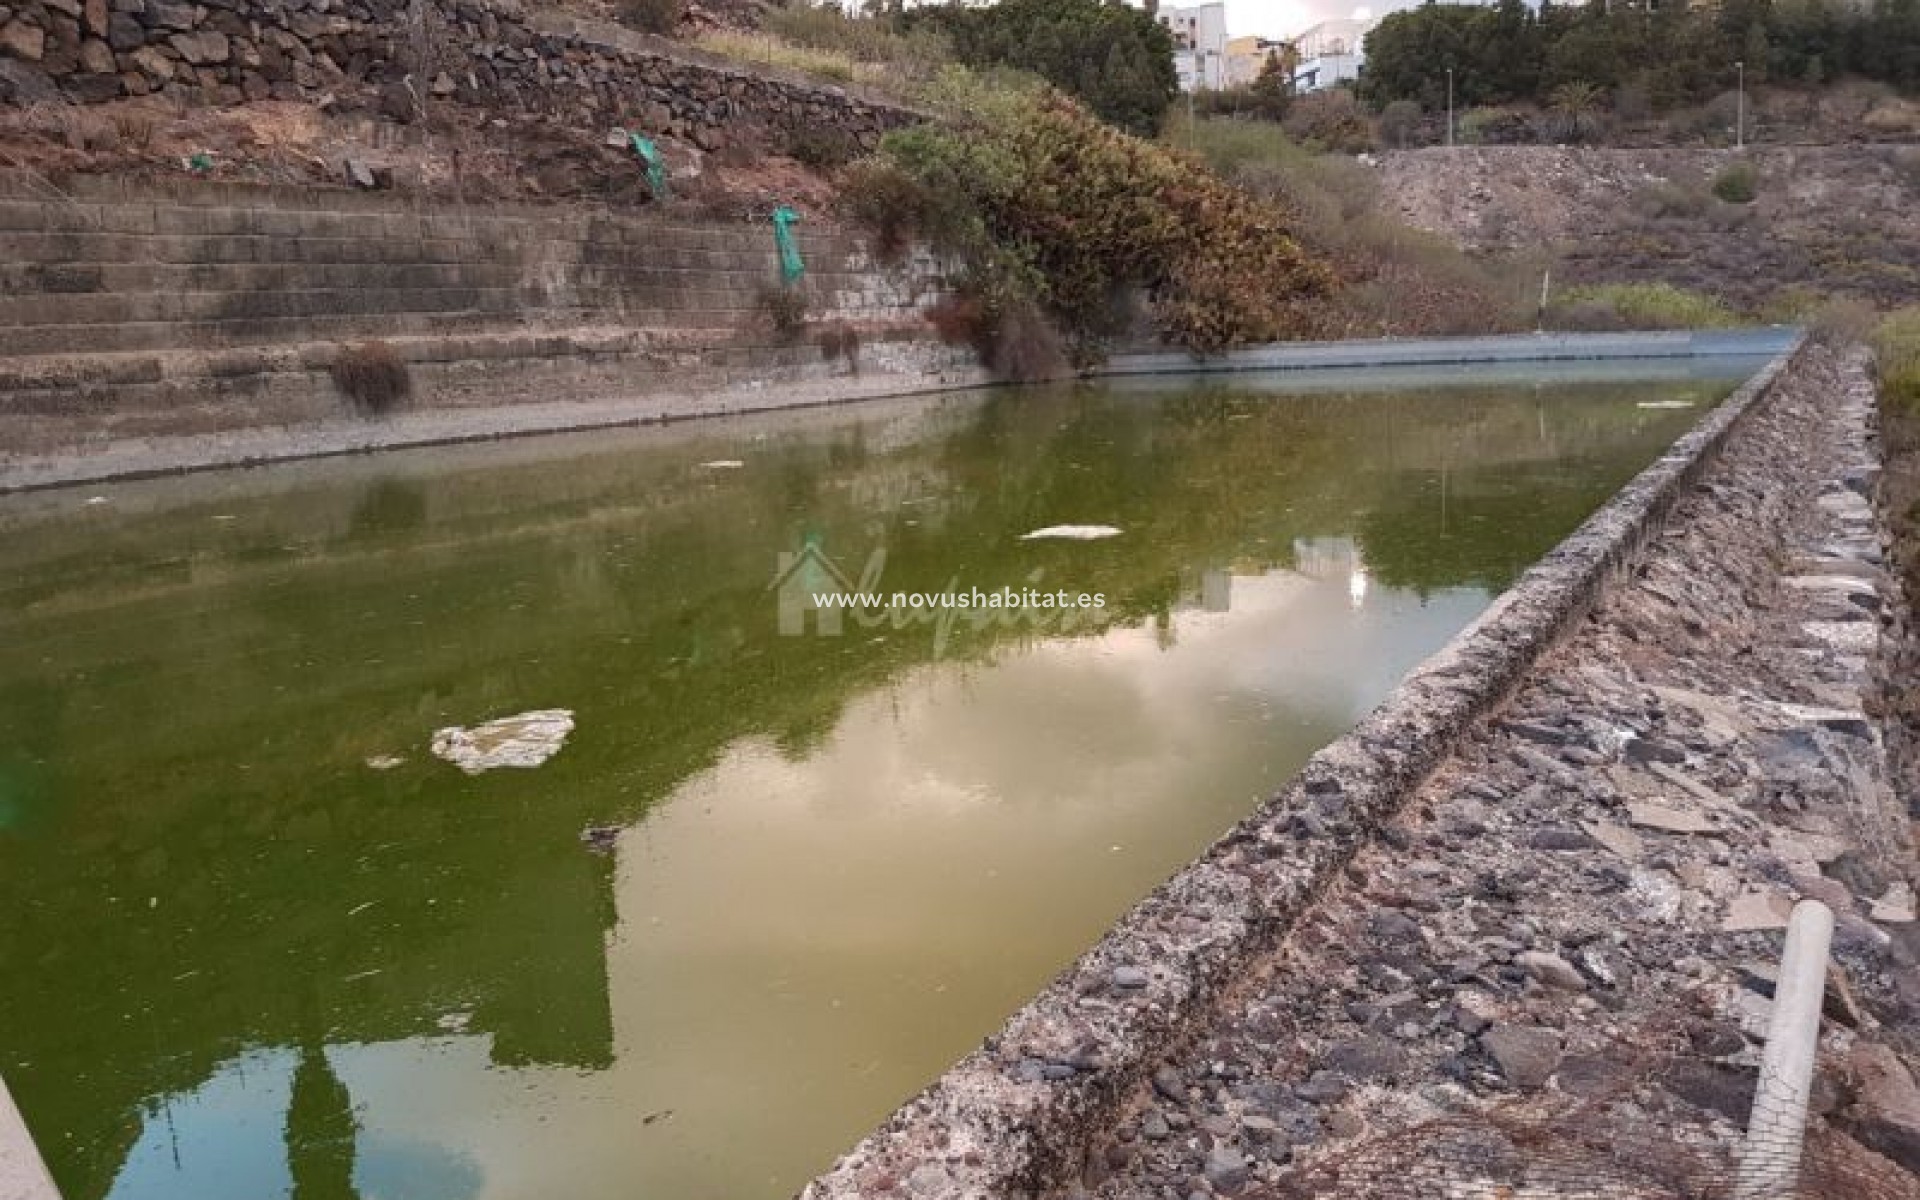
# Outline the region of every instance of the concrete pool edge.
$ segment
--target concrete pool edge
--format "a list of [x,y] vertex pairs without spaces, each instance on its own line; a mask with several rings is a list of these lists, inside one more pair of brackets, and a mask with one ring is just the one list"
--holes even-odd
[[1304,910],[1398,807],[1453,751],[1664,528],[1667,513],[1717,456],[1746,417],[1760,407],[1807,342],[1797,333],[1777,356],[1604,504],[1476,620],[1413,672],[1355,728],[1314,755],[1290,783],[1142,901],[980,1046],[920,1092],[804,1189],[804,1200],[862,1200],[909,1195],[929,1200],[1034,1197],[1077,1178],[1081,1158],[1170,1049],[1192,1038],[1245,965],[1272,951]]
[[[759,382],[710,391],[668,393],[600,401],[575,401],[410,411],[387,419],[122,440],[66,450],[0,458],[0,494],[115,482],[377,452],[810,408],[969,390],[994,383],[978,366],[911,375],[899,373],[804,381],[769,387]],[[1098,380],[1160,375],[1516,364],[1733,358],[1778,355],[1799,335],[1791,328],[1753,330],[1579,334],[1530,334],[1285,344],[1250,348],[1200,360],[1183,353],[1122,354],[1086,378]]]
[[1178,352],[1140,353],[1113,356],[1099,374],[1103,377],[1221,372],[1280,371],[1449,365],[1736,357],[1777,357],[1797,343],[1801,330],[1786,325],[1742,329],[1600,333],[1531,333],[1407,339],[1396,338],[1290,343],[1251,347],[1204,359]]
[[15,1103],[12,1099],[4,1080],[0,1078],[0,1200],[60,1200],[60,1195]]

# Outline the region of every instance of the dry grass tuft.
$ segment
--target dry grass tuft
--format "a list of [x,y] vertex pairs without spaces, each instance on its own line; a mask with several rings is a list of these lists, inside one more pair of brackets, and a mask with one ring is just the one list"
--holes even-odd
[[384,415],[394,410],[412,395],[412,381],[407,363],[392,345],[383,341],[374,340],[340,347],[330,369],[333,384],[361,411],[371,415]]

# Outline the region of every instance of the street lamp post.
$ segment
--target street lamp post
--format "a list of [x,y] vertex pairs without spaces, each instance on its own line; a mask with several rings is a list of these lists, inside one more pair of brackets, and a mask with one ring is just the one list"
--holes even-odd
[[1736,60],[1737,84],[1736,149],[1744,149],[1744,60]]
[[1446,70],[1447,84],[1447,132],[1446,145],[1451,148],[1455,144],[1454,121],[1454,70],[1449,66]]

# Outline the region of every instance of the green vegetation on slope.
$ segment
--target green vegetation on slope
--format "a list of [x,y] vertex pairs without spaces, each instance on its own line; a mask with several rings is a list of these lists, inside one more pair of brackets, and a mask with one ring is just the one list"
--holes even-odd
[[1595,285],[1571,288],[1557,294],[1546,318],[1553,327],[1568,329],[1694,329],[1731,328],[1743,321],[1719,299],[1665,283],[1630,283]]
[[980,70],[1009,69],[1035,74],[1082,102],[1087,109],[1119,128],[1145,137],[1156,134],[1178,90],[1170,32],[1147,11],[1100,0],[1002,0],[983,7],[955,5],[924,6],[906,11],[902,18],[908,29],[931,27],[946,35],[959,62]]
[[1824,0],[1729,0],[1716,6],[1542,5],[1537,11],[1519,0],[1502,0],[1496,5],[1431,4],[1388,15],[1369,36],[1361,91],[1375,106],[1410,98],[1432,112],[1446,106],[1450,70],[1456,107],[1525,102],[1564,109],[1576,137],[1579,120],[1610,96],[1617,106],[1658,110],[1703,101],[1744,81],[1749,86],[1770,80],[1817,84],[1851,74],[1909,89],[1920,88],[1920,1],[1880,0],[1855,6]]
[[1920,306],[1909,306],[1888,314],[1881,322],[1872,337],[1882,383],[1883,395],[1890,405],[1899,409],[1911,420],[1920,420]]
[[1242,343],[1301,337],[1316,328],[1312,303],[1332,288],[1334,275],[1296,240],[1285,207],[1236,188],[1169,148],[1118,132],[1051,87],[999,86],[959,71],[947,76],[949,120],[892,133],[849,183],[849,206],[893,246],[919,236],[962,262],[961,296],[943,315],[944,332],[975,345],[1005,374],[1024,378],[1045,375],[1053,354],[1044,327],[1058,329],[1070,358],[1087,363],[1146,316],[1170,342],[1204,353]]

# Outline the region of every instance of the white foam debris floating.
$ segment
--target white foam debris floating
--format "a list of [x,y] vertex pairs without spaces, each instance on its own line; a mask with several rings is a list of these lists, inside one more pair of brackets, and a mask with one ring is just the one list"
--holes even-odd
[[1641,409],[1667,410],[1672,409],[1685,409],[1695,407],[1695,402],[1687,400],[1659,400],[1655,401],[1641,401],[1636,406]]
[[708,461],[699,464],[701,468],[709,470],[722,470],[739,469],[744,467],[744,461],[735,459],[721,459]]
[[545,709],[499,718],[469,728],[456,726],[436,730],[431,742],[431,753],[472,775],[499,768],[531,768],[540,766],[560,750],[575,724],[572,711],[563,709]]
[[1091,524],[1065,524],[1046,527],[1029,532],[1021,537],[1021,541],[1042,540],[1097,540],[1121,535],[1122,530],[1114,526]]

